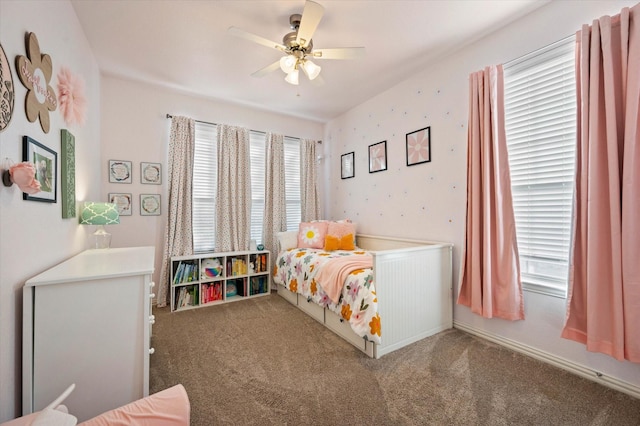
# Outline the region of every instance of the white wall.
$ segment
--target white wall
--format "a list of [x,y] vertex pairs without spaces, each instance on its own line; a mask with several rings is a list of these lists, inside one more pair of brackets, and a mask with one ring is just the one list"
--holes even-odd
[[[67,128],[76,138],[76,192],[77,200],[100,196],[100,77],[98,68],[71,4],[67,1],[34,1],[24,2],[0,0],[0,39],[11,66],[16,97],[13,117],[8,127],[0,133],[0,162],[7,158],[16,163],[22,161],[22,136],[27,135],[58,153],[58,170],[60,170],[60,129]],[[62,219],[60,182],[58,181],[56,204],[22,200],[22,194],[15,185],[9,188],[0,185],[0,423],[21,413],[22,286],[26,280],[85,249],[88,233],[85,227],[78,225],[78,219]],[[84,78],[88,102],[86,123],[82,126],[66,126],[58,109],[50,113],[51,123],[50,131],[45,135],[38,122],[28,123],[25,112],[26,89],[19,80],[15,67],[16,55],[26,55],[25,36],[26,32],[35,32],[42,52],[50,55],[53,65],[53,75],[50,84],[57,92],[57,75],[62,65]]]
[[[328,178],[324,199],[328,216],[335,219],[347,217],[357,221],[359,233],[386,235],[417,239],[450,241],[454,243],[454,282],[458,288],[461,248],[464,240],[466,197],[466,146],[468,107],[468,75],[489,65],[507,62],[574,33],[584,24],[606,14],[617,14],[623,6],[632,6],[636,1],[595,1],[585,2],[564,1],[549,3],[531,14],[456,53],[328,123],[325,130],[324,168]],[[586,352],[583,345],[559,338],[565,315],[565,299],[525,292],[525,321],[513,322],[497,319],[487,320],[471,313],[467,307],[455,305],[454,321],[480,331],[514,341],[571,361],[640,387],[640,366],[627,362],[619,362],[608,356]],[[432,139],[432,162],[408,167],[405,161],[405,133],[431,125]],[[369,175],[367,146],[387,139],[388,170]],[[340,155],[355,150],[356,163],[354,179],[340,180]]]
[[[182,115],[203,121],[241,126],[254,130],[276,132],[291,136],[321,140],[323,132],[323,124],[232,104],[228,102],[216,101],[184,95],[157,87],[103,75],[102,82],[102,101],[101,164],[102,200],[107,200],[108,193],[124,192],[133,194],[133,215],[122,217],[119,225],[108,226],[108,231],[112,233],[112,247],[151,245],[156,246],[156,269],[154,280],[159,281],[167,208],[167,155],[171,120],[166,118],[167,114]],[[107,165],[109,159],[133,161],[133,184],[108,183]],[[162,185],[140,184],[140,162],[160,162],[163,166]],[[140,216],[139,196],[142,192],[161,194],[161,216]]]

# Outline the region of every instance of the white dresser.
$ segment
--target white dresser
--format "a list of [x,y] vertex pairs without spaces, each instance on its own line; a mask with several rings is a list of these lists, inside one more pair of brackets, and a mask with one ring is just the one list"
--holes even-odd
[[88,250],[28,280],[25,284],[23,295],[23,415],[43,409],[73,382],[77,386],[64,403],[80,422],[102,413],[148,395],[149,383],[149,356],[154,350],[150,348],[151,326],[154,320],[151,311],[155,247],[137,247],[133,248],[100,249]]

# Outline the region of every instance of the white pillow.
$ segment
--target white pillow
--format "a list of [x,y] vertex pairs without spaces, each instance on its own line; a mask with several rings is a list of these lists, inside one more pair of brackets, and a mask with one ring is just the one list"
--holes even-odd
[[279,251],[289,250],[297,247],[297,241],[298,231],[287,231],[283,232],[278,232],[276,235],[278,241],[279,247]]

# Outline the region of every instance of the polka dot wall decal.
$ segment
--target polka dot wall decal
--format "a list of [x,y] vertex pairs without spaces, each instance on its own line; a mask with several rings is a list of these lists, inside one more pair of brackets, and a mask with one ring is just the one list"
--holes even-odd
[[418,90],[417,93],[419,95],[423,92],[420,90]]

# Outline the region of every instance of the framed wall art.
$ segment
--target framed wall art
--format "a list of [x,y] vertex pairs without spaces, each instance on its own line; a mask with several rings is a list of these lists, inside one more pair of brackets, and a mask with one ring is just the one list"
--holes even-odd
[[132,161],[113,160],[109,160],[109,169],[108,167],[109,175],[109,183],[132,183]]
[[132,216],[132,193],[108,193],[108,201],[116,205],[120,217],[121,216]]
[[36,172],[35,178],[40,184],[40,192],[32,195],[23,192],[23,199],[37,201],[55,203],[57,202],[57,153],[49,148],[41,144],[28,136],[23,136],[23,161],[28,161],[34,165]]
[[140,215],[145,216],[156,216],[160,215],[161,207],[159,194],[140,194]]
[[375,144],[369,145],[368,149],[369,153],[369,173],[373,173],[382,171],[387,170],[387,157],[386,140]]
[[75,136],[65,129],[61,129],[61,192],[62,218],[72,218],[76,217],[76,203],[75,180]]
[[353,152],[341,155],[341,179],[353,178],[355,175],[354,165],[355,153]]
[[407,166],[415,165],[432,161],[431,160],[431,154],[430,147],[431,143],[430,132],[430,127],[426,127],[406,134],[406,158]]
[[161,185],[161,176],[162,168],[161,163],[141,162],[141,183],[146,184],[152,184]]

